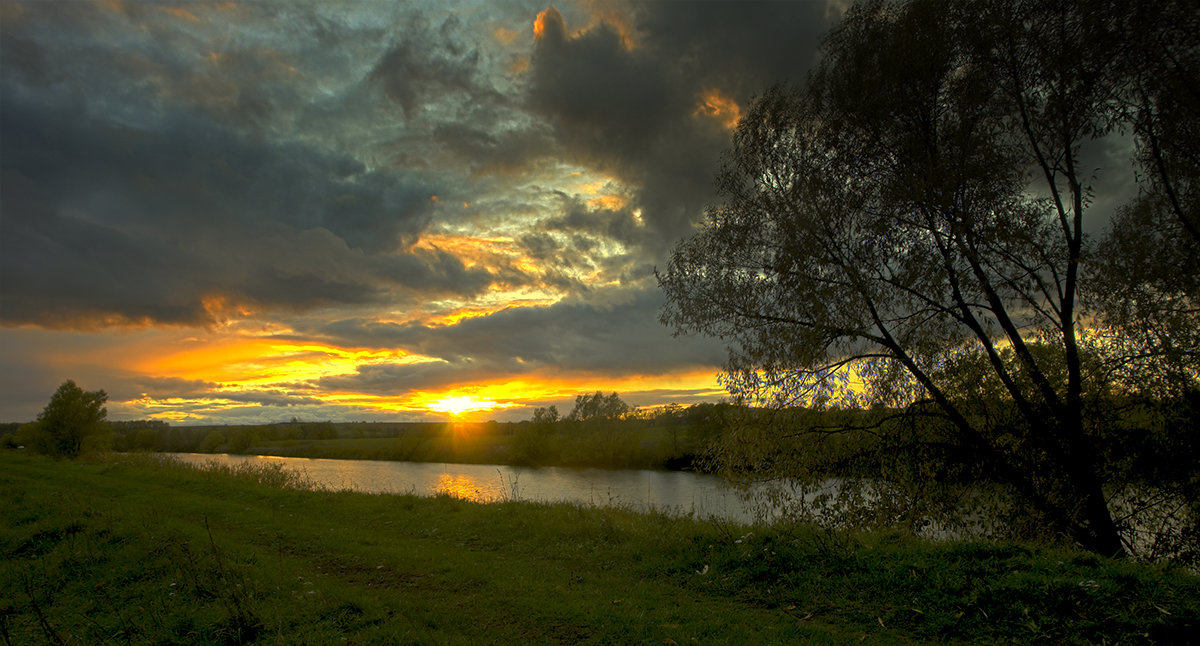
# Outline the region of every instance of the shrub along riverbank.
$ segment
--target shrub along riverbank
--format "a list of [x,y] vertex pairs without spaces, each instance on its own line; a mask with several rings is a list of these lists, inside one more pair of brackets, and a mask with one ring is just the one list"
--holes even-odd
[[926,543],[896,535],[830,534],[804,527],[748,527],[607,509],[514,502],[480,505],[445,497],[381,496],[309,490],[295,477],[272,468],[202,471],[143,458],[71,463],[0,452],[0,590],[0,638],[7,644],[46,643],[674,643],[1184,643],[1200,628],[1200,578],[1179,569],[1104,560],[1090,555],[1021,545]]

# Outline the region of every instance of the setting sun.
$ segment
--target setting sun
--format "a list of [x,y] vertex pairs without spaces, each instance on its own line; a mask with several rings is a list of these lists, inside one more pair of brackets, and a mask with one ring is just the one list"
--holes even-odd
[[429,409],[436,411],[447,413],[453,416],[458,416],[470,412],[493,410],[497,406],[494,402],[479,400],[469,396],[448,396],[433,402],[429,405]]

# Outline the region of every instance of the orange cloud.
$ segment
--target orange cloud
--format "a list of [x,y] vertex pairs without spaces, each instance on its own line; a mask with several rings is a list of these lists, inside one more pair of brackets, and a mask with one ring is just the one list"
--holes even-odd
[[534,36],[535,40],[539,41],[545,38],[548,32],[553,30],[560,34],[566,34],[566,28],[565,21],[559,11],[552,5],[538,13],[534,22]]
[[528,57],[514,57],[509,65],[509,72],[514,75],[519,75],[527,71],[531,63]]
[[545,268],[532,258],[524,254],[516,240],[506,236],[484,237],[443,234],[425,234],[413,248],[415,250],[436,250],[445,252],[455,256],[469,268],[482,267],[494,270],[500,273],[507,269],[515,269],[532,276],[540,276],[545,274]]
[[506,27],[497,27],[493,32],[494,37],[505,45],[510,45],[515,40],[518,35],[519,34],[515,31]]
[[[606,24],[615,30],[624,48],[628,51],[636,47],[636,31],[628,11],[623,11],[614,5],[592,1],[587,3],[591,16],[588,26],[575,32],[571,37],[578,37],[600,24]],[[568,34],[565,20],[556,7],[550,6],[538,13],[534,22],[534,41],[541,41],[551,32],[565,38]]]
[[403,360],[407,355],[403,351],[346,349],[328,345],[284,342],[268,338],[234,338],[223,339],[191,339],[186,349],[172,351],[165,348],[144,358],[133,366],[136,371],[157,377],[167,377],[214,382],[233,387],[260,387],[273,384],[302,382],[330,375],[352,374],[362,364]]
[[611,2],[600,2],[596,0],[590,0],[586,3],[591,13],[591,20],[588,29],[602,23],[607,24],[615,30],[620,38],[625,50],[632,51],[636,45],[636,31],[633,24],[630,7],[624,6]]
[[593,182],[582,184],[579,187],[580,191],[587,194],[594,195],[598,194],[608,183],[608,180],[598,180]]
[[461,308],[425,318],[421,321],[423,325],[431,327],[446,327],[455,325],[464,320],[489,316],[509,308],[506,304],[490,307],[477,307]]
[[604,210],[617,211],[624,207],[627,203],[627,199],[620,196],[612,195],[601,195],[587,200],[588,207],[594,210]]
[[202,299],[201,303],[210,321],[217,323],[226,323],[233,319],[249,317],[258,311],[246,303],[236,302],[226,296],[218,295],[211,295]]
[[725,129],[734,130],[741,118],[741,108],[735,101],[715,88],[710,88],[702,93],[697,107],[694,114],[708,117],[717,120]]
[[162,10],[167,13],[175,17],[192,22],[197,22],[198,20],[197,16],[189,11],[180,7],[163,7]]
[[467,236],[448,234],[426,233],[413,248],[417,250],[440,250],[456,256],[467,266],[492,266],[497,259],[504,257],[510,258],[518,254],[514,239],[506,236],[489,237]]
[[596,196],[587,200],[588,207],[593,210],[610,210],[615,211],[624,207],[629,201],[625,198],[618,195],[602,193],[605,189],[611,189],[614,180],[608,179],[601,179],[592,182],[579,185],[578,190],[584,194]]

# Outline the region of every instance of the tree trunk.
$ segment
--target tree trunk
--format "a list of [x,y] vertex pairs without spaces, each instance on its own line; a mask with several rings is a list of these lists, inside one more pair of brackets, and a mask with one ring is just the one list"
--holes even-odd
[[1085,549],[1103,556],[1122,558],[1127,555],[1119,530],[1108,507],[1101,482],[1090,465],[1072,465],[1070,472],[1081,496],[1080,509],[1072,523],[1073,538]]

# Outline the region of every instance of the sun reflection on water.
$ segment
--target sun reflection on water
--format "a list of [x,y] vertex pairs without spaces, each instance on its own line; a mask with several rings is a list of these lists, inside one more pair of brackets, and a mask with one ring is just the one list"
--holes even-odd
[[435,488],[436,494],[447,494],[462,499],[474,502],[493,502],[499,499],[499,491],[495,484],[469,475],[459,474],[441,473],[438,478]]

